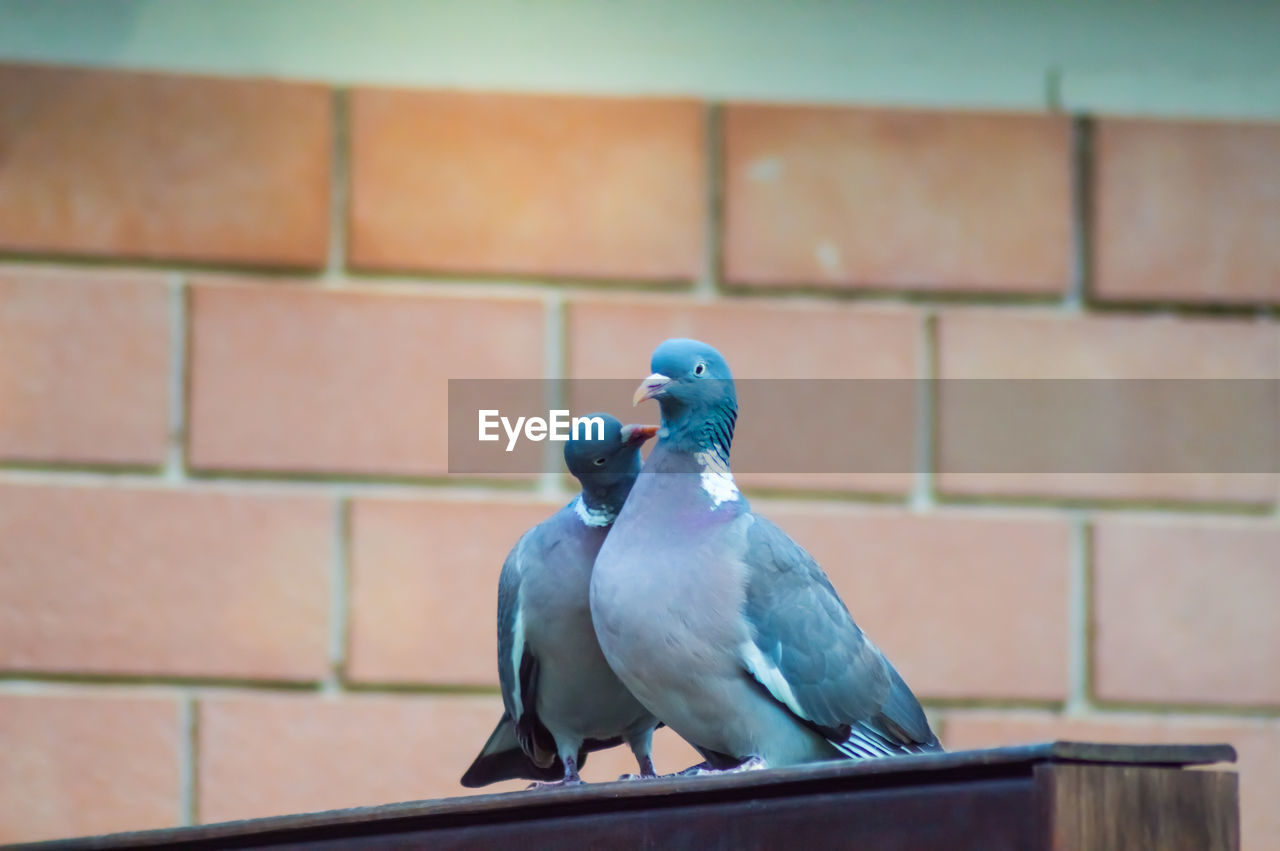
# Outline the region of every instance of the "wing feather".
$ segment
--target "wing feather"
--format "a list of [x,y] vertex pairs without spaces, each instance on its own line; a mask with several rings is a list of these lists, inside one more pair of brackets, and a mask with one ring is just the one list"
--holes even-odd
[[775,525],[757,514],[748,533],[744,562],[747,570],[747,590],[744,611],[752,635],[740,650],[744,667],[783,705],[849,757],[865,758],[926,749],[940,749],[918,702],[885,657],[863,633],[814,559]]

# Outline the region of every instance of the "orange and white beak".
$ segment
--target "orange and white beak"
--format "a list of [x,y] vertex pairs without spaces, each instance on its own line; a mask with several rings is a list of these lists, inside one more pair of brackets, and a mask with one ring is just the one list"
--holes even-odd
[[621,437],[624,443],[639,446],[656,435],[658,430],[658,426],[629,424],[621,427]]
[[667,386],[671,383],[672,379],[659,373],[653,373],[641,382],[633,397],[633,407],[641,402],[661,395]]

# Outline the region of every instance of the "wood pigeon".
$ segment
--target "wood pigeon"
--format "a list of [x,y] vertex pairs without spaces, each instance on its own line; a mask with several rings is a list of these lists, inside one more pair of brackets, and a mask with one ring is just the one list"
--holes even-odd
[[589,427],[567,440],[564,451],[566,466],[582,485],[582,492],[550,518],[523,534],[507,558],[498,581],[498,669],[505,712],[487,743],[460,781],[465,788],[524,777],[550,785],[576,784],[588,752],[627,742],[636,757],[643,777],[655,774],[650,755],[652,733],[657,723],[611,671],[598,646],[589,611],[589,581],[595,557],[641,468],[640,447],[658,431],[654,426],[624,425],[608,414],[590,414],[603,420],[603,435]]
[[691,743],[707,760],[692,773],[777,766],[843,757],[866,758],[942,750],[917,700],[890,663],[858,627],[817,562],[772,522],[753,512],[735,484],[728,459],[738,409],[733,380],[724,358],[713,347],[693,339],[668,339],[652,354],[651,373],[636,390],[635,403],[656,398],[662,411],[658,441],[597,558],[590,589],[591,610],[600,647],[618,677],[652,714]]

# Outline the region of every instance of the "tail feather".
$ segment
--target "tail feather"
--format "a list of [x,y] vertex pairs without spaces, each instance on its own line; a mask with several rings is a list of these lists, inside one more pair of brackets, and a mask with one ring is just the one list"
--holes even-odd
[[[539,766],[522,750],[516,732],[515,725],[505,712],[479,754],[460,780],[462,787],[476,788],[507,780],[524,779],[548,782],[560,780],[564,777],[564,765],[559,756],[554,756],[547,766]],[[585,766],[588,753],[616,746],[623,743],[621,736],[608,739],[589,739],[584,742],[578,756],[578,768]]]
[[461,785],[468,788],[475,788],[510,779],[524,779],[550,781],[561,779],[564,774],[562,761],[556,756],[546,767],[537,765],[520,747],[514,724],[505,712],[479,754],[461,778]]

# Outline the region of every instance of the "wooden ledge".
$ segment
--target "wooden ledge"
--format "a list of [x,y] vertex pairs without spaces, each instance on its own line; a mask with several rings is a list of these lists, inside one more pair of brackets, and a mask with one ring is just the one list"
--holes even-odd
[[[848,760],[727,775],[590,784],[569,788],[459,797],[37,843],[25,847],[56,851],[161,847],[198,848],[259,848],[286,844],[294,848],[467,847],[664,847],[672,843],[694,847],[857,846],[965,849],[1034,848],[1190,848],[1232,851],[1239,846],[1235,774],[1182,769],[1236,761],[1230,745],[1128,745],[1062,741],[1024,746],[857,761]],[[1069,825],[1077,832],[1080,845],[1067,843],[1059,833]],[[1113,844],[1099,831],[1122,829],[1127,823],[1137,832],[1118,833]],[[1157,845],[1134,844],[1142,830],[1156,838]]]

